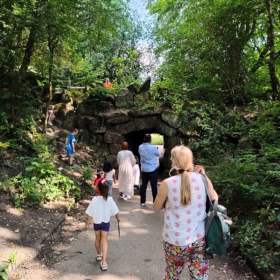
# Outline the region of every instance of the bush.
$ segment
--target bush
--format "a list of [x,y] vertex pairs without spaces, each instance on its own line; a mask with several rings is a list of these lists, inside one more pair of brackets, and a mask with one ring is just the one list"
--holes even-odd
[[92,176],[92,170],[90,168],[86,168],[83,172],[82,179],[86,181],[86,180],[90,180]]
[[54,165],[50,161],[43,158],[21,158],[25,163],[30,165],[26,167],[26,173],[23,175],[19,175],[15,177],[10,179],[6,179],[4,183],[0,183],[0,189],[8,191],[12,194],[13,202],[16,207],[20,207],[26,205],[31,207],[35,206],[39,206],[42,202],[47,201],[53,201],[64,196],[68,196],[72,195],[75,196],[75,192],[80,192],[80,190],[74,186],[74,182],[67,177],[63,175],[56,171]]

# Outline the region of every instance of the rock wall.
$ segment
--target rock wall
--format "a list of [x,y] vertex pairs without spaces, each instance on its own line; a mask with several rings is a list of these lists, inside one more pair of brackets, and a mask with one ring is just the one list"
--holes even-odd
[[165,159],[164,160],[166,169],[170,168],[170,152],[173,147],[180,144],[188,144],[190,138],[198,137],[191,131],[196,130],[187,126],[189,125],[184,122],[184,116],[180,116],[163,105],[149,105],[151,79],[148,77],[145,82],[141,85],[134,83],[119,91],[112,101],[111,105],[104,109],[93,109],[89,102],[85,100],[74,110],[67,113],[63,120],[63,128],[69,130],[76,126],[80,131],[80,140],[96,145],[98,147],[92,156],[106,158],[112,162],[114,168],[117,168],[117,155],[120,150],[122,142],[126,140],[126,135],[135,131],[156,132],[164,136]]

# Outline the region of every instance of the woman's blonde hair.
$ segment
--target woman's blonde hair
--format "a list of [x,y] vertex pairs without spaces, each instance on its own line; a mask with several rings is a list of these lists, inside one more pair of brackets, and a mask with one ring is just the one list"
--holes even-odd
[[191,188],[189,176],[187,173],[187,171],[193,172],[193,155],[192,151],[188,148],[182,145],[181,146],[177,146],[172,149],[171,152],[171,159],[173,163],[170,172],[170,174],[173,169],[177,170],[179,174],[182,174],[181,181],[181,205],[186,206],[188,206],[191,201]]

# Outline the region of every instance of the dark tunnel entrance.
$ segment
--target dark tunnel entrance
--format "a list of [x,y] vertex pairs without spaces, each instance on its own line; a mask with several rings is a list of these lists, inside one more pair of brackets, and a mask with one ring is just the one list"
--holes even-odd
[[[139,159],[140,169],[141,167],[139,151],[139,146],[144,143],[143,142],[145,134],[148,133],[152,135],[152,142],[155,136],[153,135],[159,133],[155,130],[151,130],[153,131],[135,131],[130,133],[125,136],[125,139],[129,146],[129,150]],[[158,147],[159,151],[160,151],[161,155],[158,159],[158,163],[159,165],[158,169],[159,173],[159,175],[161,178],[163,174],[165,169],[164,166],[164,149],[163,145],[158,145],[151,143]]]

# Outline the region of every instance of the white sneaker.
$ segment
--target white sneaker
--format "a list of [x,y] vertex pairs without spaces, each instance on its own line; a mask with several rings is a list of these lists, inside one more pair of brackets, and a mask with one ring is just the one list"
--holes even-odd
[[102,271],[107,271],[108,267],[108,266],[107,262],[106,264],[102,264],[102,260],[100,263],[100,267]]
[[101,261],[103,257],[101,253],[100,255],[97,255],[96,258],[97,261]]
[[50,123],[48,124],[52,126],[53,125],[51,121]]
[[124,199],[124,201],[127,201],[129,199],[128,196],[125,196]]
[[139,204],[142,206],[143,206],[147,205],[144,203]]

